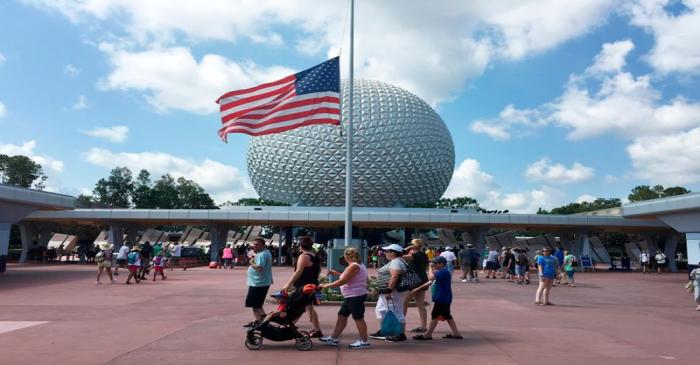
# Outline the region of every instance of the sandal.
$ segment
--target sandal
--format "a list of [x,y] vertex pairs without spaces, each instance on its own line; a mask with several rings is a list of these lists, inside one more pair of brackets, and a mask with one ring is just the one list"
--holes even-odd
[[548,305],[552,306],[556,304],[553,303],[551,302],[548,302],[544,303],[544,305]]
[[415,340],[432,340],[432,337],[430,337],[422,335],[414,335],[413,338]]
[[441,338],[450,339],[463,339],[463,337],[461,336],[455,336],[449,333],[445,335]]
[[410,329],[409,332],[414,333],[422,333],[427,332],[427,329],[422,327],[417,327]]

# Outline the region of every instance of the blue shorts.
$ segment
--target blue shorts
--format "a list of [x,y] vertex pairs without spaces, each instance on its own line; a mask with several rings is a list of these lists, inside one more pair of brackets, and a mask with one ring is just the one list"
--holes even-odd
[[515,265],[515,274],[520,276],[525,275],[525,274],[527,271],[526,265]]
[[567,277],[573,279],[574,275],[574,271],[572,270],[570,271],[566,271],[566,273]]

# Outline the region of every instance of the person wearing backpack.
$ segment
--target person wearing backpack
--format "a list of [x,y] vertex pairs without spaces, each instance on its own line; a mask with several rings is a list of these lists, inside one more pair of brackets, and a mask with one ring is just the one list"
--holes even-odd
[[530,285],[529,273],[529,262],[527,253],[524,249],[520,248],[516,248],[515,261],[515,268],[516,280],[518,284],[523,284],[523,281],[526,285]]
[[129,272],[126,282],[126,284],[131,284],[130,279],[131,281],[132,276],[135,279],[136,283],[140,283],[139,275],[139,270],[141,266],[141,257],[140,253],[141,249],[136,243],[127,256],[127,261]]
[[565,257],[564,258],[564,268],[568,284],[571,287],[575,287],[574,273],[578,264],[576,257],[567,250],[565,250],[564,253]]
[[96,256],[96,258],[98,269],[97,277],[95,285],[101,284],[100,279],[102,272],[106,270],[109,277],[111,283],[114,282],[111,269],[112,265],[113,252],[112,252],[110,243],[105,242],[99,245],[101,250]]

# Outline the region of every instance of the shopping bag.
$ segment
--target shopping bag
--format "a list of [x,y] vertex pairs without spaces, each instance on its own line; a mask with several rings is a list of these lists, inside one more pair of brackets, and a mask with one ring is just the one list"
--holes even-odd
[[399,335],[402,331],[402,326],[395,313],[395,309],[391,300],[390,299],[387,308],[387,312],[384,317],[381,324],[380,332],[382,336],[392,336]]

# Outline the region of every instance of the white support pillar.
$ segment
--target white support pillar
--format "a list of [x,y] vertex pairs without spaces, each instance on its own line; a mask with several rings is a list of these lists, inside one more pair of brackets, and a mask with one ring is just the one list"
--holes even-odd
[[9,248],[9,243],[11,224],[7,222],[0,222],[0,273],[6,271],[6,265],[8,256]]
[[115,223],[110,223],[108,233],[108,242],[113,245],[113,248],[117,250],[123,245],[123,225]]
[[27,259],[29,251],[32,247],[32,243],[35,241],[33,236],[34,232],[34,228],[31,224],[25,223],[21,223],[19,226],[21,238],[22,250],[19,260],[19,263],[25,263]]

